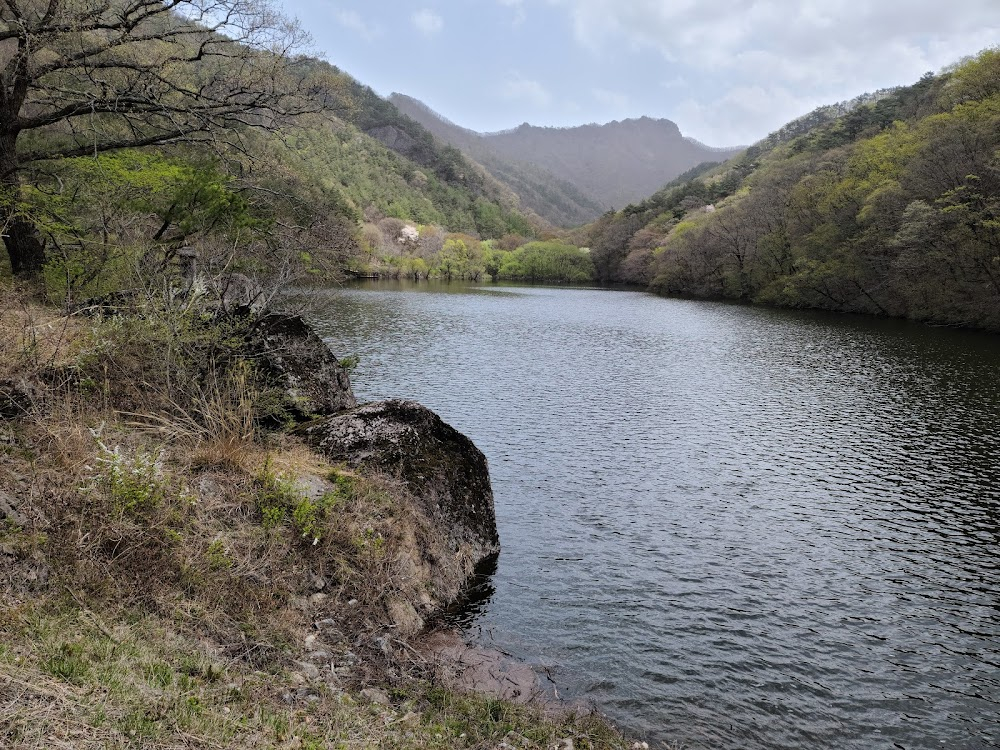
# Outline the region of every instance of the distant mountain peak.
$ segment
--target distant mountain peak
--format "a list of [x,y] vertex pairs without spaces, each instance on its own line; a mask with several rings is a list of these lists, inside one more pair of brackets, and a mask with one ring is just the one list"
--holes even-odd
[[[565,127],[539,126],[525,122],[511,129],[490,133],[481,133],[458,125],[415,98],[394,92],[388,99],[403,113],[422,124],[436,136],[480,162],[496,177],[517,192],[532,210],[556,224],[566,225],[591,220],[613,206],[622,206],[645,198],[685,171],[703,162],[724,160],[742,149],[715,149],[683,136],[677,124],[668,119],[645,116],[600,124],[594,123]],[[525,169],[533,170],[532,186],[525,186]],[[567,196],[568,185],[580,194],[571,199]],[[534,198],[523,193],[529,187],[537,193]]]

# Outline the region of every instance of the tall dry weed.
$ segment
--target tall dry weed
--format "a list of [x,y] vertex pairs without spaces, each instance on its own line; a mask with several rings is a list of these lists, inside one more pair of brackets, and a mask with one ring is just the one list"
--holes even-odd
[[62,314],[58,310],[34,303],[28,291],[9,284],[0,284],[0,379],[29,378],[36,376],[42,370],[63,365],[74,354],[81,327],[80,321],[73,316]]

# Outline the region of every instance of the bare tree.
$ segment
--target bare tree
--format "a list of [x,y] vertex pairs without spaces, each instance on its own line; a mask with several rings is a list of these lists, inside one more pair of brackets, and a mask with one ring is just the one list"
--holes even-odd
[[45,260],[45,248],[30,217],[22,209],[21,188],[24,171],[48,160],[234,133],[244,126],[275,127],[280,116],[303,106],[296,89],[293,52],[306,43],[305,35],[263,0],[0,0],[0,221],[13,272],[22,275],[37,274]]

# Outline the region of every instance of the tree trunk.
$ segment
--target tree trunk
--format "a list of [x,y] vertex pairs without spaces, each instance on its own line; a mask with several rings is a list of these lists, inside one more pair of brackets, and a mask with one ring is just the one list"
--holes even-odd
[[[40,240],[35,226],[29,221],[19,217],[8,217],[3,237],[10,261],[13,274],[17,276],[28,278],[36,276],[41,272],[45,258],[44,245]],[[5,213],[8,207],[4,207]]]
[[[35,277],[41,272],[45,259],[45,248],[33,223],[18,213],[18,204],[21,198],[20,166],[16,150],[17,132],[11,129],[6,129],[0,135],[0,196],[0,228],[10,261],[13,274],[22,277]],[[16,116],[0,112],[0,119],[7,121]]]

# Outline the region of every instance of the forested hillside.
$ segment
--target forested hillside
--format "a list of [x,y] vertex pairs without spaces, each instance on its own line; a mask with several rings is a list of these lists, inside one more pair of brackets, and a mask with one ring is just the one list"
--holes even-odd
[[689,181],[673,183],[646,200],[602,217],[585,234],[600,281],[648,284],[659,293],[755,301],[770,304],[906,317],[936,323],[1000,330],[1000,52],[992,48],[938,76],[928,75],[912,86],[859,99],[838,107],[824,108],[783,128],[735,159]]
[[586,194],[577,186],[541,166],[506,157],[492,147],[490,139],[448,121],[417,100],[395,92],[388,98],[399,110],[424,126],[440,140],[469,155],[488,170],[490,174],[520,197],[522,205],[552,224],[563,227],[576,226],[590,221],[606,209],[595,197]]
[[544,128],[524,124],[512,130],[496,133],[482,134],[454,125],[415,99],[396,93],[389,98],[402,111],[425,126],[444,141],[460,149],[487,167],[494,176],[520,194],[526,205],[548,220],[565,227],[591,220],[607,209],[624,205],[647,196],[678,175],[704,161],[722,161],[734,155],[738,149],[714,149],[682,136],[674,122],[646,117],[601,125],[592,124],[571,128]]
[[[90,296],[136,281],[136,272],[166,270],[181,247],[196,246],[205,271],[222,268],[269,276],[337,275],[348,259],[365,252],[365,225],[391,218],[487,238],[535,232],[514,195],[455,150],[435,142],[431,135],[361,84],[326,63],[296,53],[306,40],[299,28],[263,5],[213,3],[210,8],[181,2],[179,14],[157,3],[104,0],[76,6],[22,9],[7,5],[0,14],[0,36],[23,42],[4,54],[3,97],[0,101],[0,169],[5,190],[0,205],[11,272],[43,280],[53,298]],[[408,138],[406,149],[384,137],[388,127]]]

